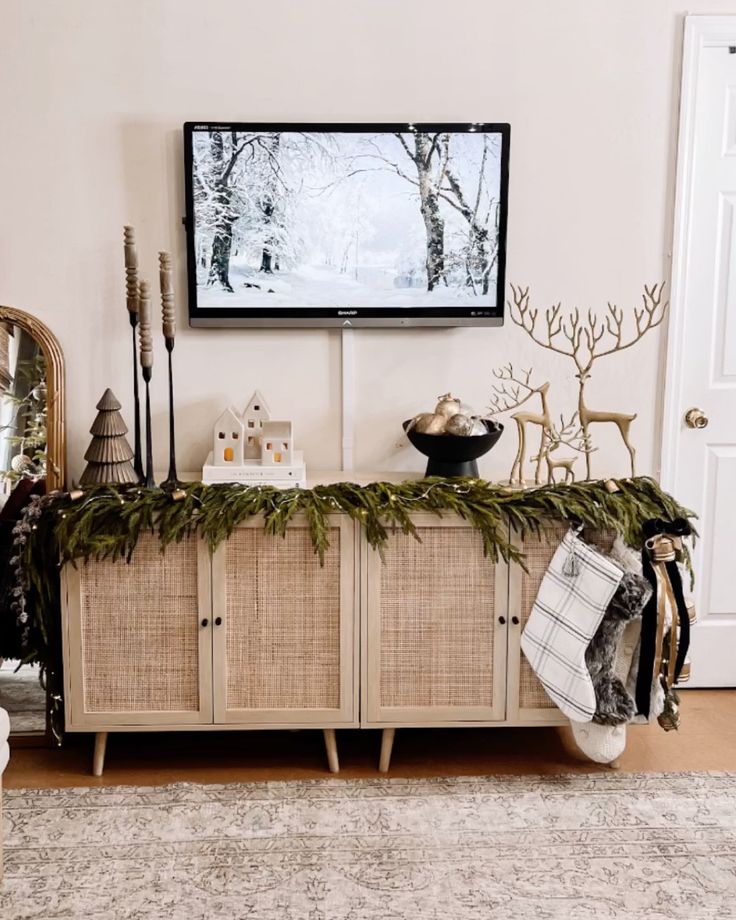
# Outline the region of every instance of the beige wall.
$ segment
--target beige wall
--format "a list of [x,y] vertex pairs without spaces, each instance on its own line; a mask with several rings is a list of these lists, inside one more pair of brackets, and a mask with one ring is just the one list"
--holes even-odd
[[[121,226],[128,222],[137,226],[143,266],[153,281],[157,250],[171,248],[177,264],[180,332],[176,352],[180,469],[197,469],[206,455],[212,423],[226,402],[244,403],[257,385],[277,415],[294,418],[297,437],[313,469],[339,464],[339,332],[189,330],[186,323],[181,124],[188,119],[291,120],[494,120],[512,123],[508,278],[531,285],[535,301],[600,306],[610,299],[631,309],[644,282],[668,277],[680,51],[684,5],[666,0],[452,0],[64,0],[0,0],[0,301],[33,311],[56,331],[67,358],[70,471],[78,476],[97,398],[108,385],[120,396],[130,424],[129,333],[123,294]],[[356,334],[357,393],[356,467],[416,469],[422,463],[412,449],[396,447],[400,420],[432,405],[435,395],[451,388],[479,408],[487,404],[492,368],[511,360],[552,380],[553,411],[572,411],[574,390],[569,363],[534,348],[516,328],[499,330],[361,331]],[[636,349],[596,366],[589,390],[590,406],[639,412],[634,431],[643,473],[657,469],[662,338],[654,334]],[[166,465],[163,345],[158,340],[154,400],[158,461]],[[610,436],[595,459],[598,472],[625,471],[624,453]],[[510,434],[482,466],[488,477],[506,473],[515,445]],[[689,12],[736,12],[734,0],[689,0]]]

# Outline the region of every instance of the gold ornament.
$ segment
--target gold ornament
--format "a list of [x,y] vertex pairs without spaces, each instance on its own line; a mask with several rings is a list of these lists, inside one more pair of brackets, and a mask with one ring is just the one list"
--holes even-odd
[[438,402],[435,408],[435,413],[443,416],[449,418],[459,413],[461,406],[461,401],[453,396],[450,392],[438,397]]
[[445,432],[450,435],[459,436],[469,436],[473,434],[474,423],[472,419],[461,413],[457,413],[448,418],[445,425]]
[[448,420],[445,416],[439,414],[423,413],[417,417],[415,428],[418,433],[439,435],[445,433],[445,427]]
[[408,432],[415,429],[421,433],[424,429],[417,426],[425,426],[433,416],[433,413],[424,413],[419,413],[413,417],[407,426],[406,431]]

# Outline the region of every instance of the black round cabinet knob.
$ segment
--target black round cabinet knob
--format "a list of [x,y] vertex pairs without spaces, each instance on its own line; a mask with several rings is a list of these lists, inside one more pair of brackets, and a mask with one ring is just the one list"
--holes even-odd
[[498,621],[500,625],[505,625],[506,622],[506,618],[503,616],[499,616]]
[[209,620],[206,618],[204,618],[201,622],[201,626],[204,628],[208,626]]
[[215,618],[214,622],[216,626],[220,626],[222,623],[222,617],[219,616]]
[[520,621],[518,616],[514,615],[511,620],[513,625],[519,625]]

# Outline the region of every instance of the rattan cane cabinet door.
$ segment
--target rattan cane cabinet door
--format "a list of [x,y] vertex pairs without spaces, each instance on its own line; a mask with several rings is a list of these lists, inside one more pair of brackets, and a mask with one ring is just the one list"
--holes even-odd
[[206,546],[195,537],[170,546],[162,553],[157,535],[142,534],[128,564],[123,560],[78,562],[76,567],[65,565],[62,575],[63,613],[67,727],[73,729],[110,728],[135,725],[172,727],[212,722],[212,631],[211,627],[210,558]]
[[[518,564],[511,564],[509,582],[509,612],[510,616],[507,709],[509,722],[530,723],[566,724],[567,720],[549,696],[531,668],[521,649],[520,638],[530,614],[543,577],[556,550],[570,525],[560,521],[554,521],[547,524],[538,535],[528,533],[522,541],[518,536],[513,540],[524,553],[527,572]],[[605,552],[610,550],[614,537],[613,533],[599,533],[585,531],[584,538]]]
[[503,721],[505,714],[508,567],[503,563],[494,564],[484,556],[480,534],[459,518],[419,514],[413,518],[422,541],[401,533],[391,534],[383,558],[364,543],[364,583],[363,721],[365,725],[468,723]]
[[329,544],[323,566],[315,553],[307,519],[297,515],[282,538],[265,533],[262,520],[256,519],[241,525],[213,554],[214,674],[215,722],[220,723],[243,723],[253,727],[302,726],[310,724],[321,727],[355,723],[357,689],[354,682],[356,587],[355,526],[346,515],[330,515]]

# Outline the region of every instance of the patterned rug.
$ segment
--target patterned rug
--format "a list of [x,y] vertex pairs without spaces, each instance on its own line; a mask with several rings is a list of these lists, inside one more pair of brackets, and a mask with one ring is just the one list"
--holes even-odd
[[184,920],[485,920],[574,920],[578,918],[652,920],[736,917],[736,774],[631,775],[608,773],[581,776],[462,778],[431,780],[336,780],[219,786],[191,785],[5,791],[4,810],[6,880],[0,899],[2,920],[76,918]]

